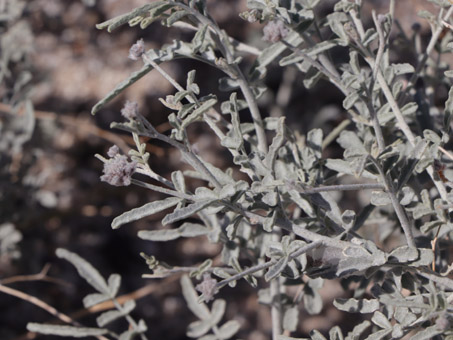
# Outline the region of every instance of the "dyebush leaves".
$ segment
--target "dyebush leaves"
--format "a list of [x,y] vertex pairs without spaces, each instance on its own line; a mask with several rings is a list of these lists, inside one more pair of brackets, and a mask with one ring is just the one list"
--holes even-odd
[[379,309],[379,300],[375,299],[360,299],[360,300],[352,298],[348,299],[336,298],[333,303],[336,308],[340,310],[352,313],[371,313]]
[[122,25],[127,23],[132,19],[142,15],[146,13],[155,7],[159,7],[166,3],[166,1],[155,1],[155,2],[147,4],[135,9],[128,13],[123,14],[96,25],[96,28],[101,30],[107,28],[107,31],[110,33],[115,29]]
[[162,220],[162,224],[165,225],[179,221],[188,217],[204,209],[213,203],[217,201],[217,199],[213,200],[214,199],[209,199],[190,204],[183,208],[175,209],[173,212],[169,214]]
[[121,311],[119,310],[113,310],[102,313],[101,315],[96,318],[96,321],[99,327],[103,327],[108,324],[116,320],[117,319],[129,314],[135,307],[136,305],[134,300],[129,300],[124,303],[124,304]]
[[130,86],[136,82],[152,70],[153,66],[146,64],[139,70],[134,72],[126,79],[120,83],[112,90],[101,100],[93,106],[91,112],[93,115],[99,111],[105,104],[109,102],[116,97],[123,91]]
[[115,218],[112,223],[112,228],[115,229],[119,228],[121,225],[135,221],[147,216],[154,214],[169,208],[179,203],[183,199],[176,197],[170,197],[163,200],[151,202],[144,205],[138,208],[135,208]]
[[185,299],[189,309],[201,320],[205,320],[210,319],[211,315],[209,310],[205,303],[199,303],[198,295],[190,279],[187,275],[181,277],[180,281],[184,298]]
[[228,339],[232,337],[238,332],[240,327],[240,323],[238,321],[234,320],[229,320],[224,324],[220,327],[217,334],[220,339]]
[[92,293],[94,294],[89,294],[83,298],[83,304],[85,308],[89,308],[100,303],[111,299],[111,297],[109,295],[97,293]]
[[66,336],[78,338],[103,335],[109,332],[107,329],[80,327],[69,326],[49,324],[27,323],[27,331],[48,335]]
[[106,295],[111,296],[111,292],[106,282],[99,272],[89,263],[78,255],[67,250],[59,247],[56,251],[56,255],[60,258],[64,259],[68,261],[75,266],[80,276],[83,278],[93,287],[99,292]]

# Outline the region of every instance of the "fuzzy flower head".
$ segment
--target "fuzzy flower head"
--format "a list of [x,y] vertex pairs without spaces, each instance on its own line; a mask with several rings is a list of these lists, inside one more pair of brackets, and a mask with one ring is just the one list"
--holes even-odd
[[129,119],[133,119],[137,117],[138,111],[138,103],[136,102],[130,101],[126,101],[125,105],[124,106],[121,110],[121,114],[124,118]]
[[131,177],[135,170],[137,165],[138,164],[134,161],[129,162],[127,156],[119,154],[119,148],[116,146],[114,146],[109,149],[108,154],[110,158],[104,163],[103,174],[100,178],[102,182],[103,181],[115,186],[127,186],[131,184]]
[[145,47],[143,39],[139,39],[134,45],[133,44],[129,51],[129,59],[134,60],[134,61],[139,59],[144,53],[145,51]]
[[195,287],[199,292],[203,294],[204,300],[206,302],[208,302],[213,299],[215,294],[216,294],[218,289],[216,288],[217,280],[213,279],[209,273],[204,273],[202,282]]
[[284,25],[282,21],[274,21],[276,20],[269,22],[263,29],[263,40],[275,43],[286,37],[288,33],[288,30]]

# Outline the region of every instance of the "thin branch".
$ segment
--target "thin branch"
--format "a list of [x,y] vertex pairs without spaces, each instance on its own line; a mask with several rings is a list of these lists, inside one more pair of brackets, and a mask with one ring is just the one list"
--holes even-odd
[[[63,322],[71,324],[75,326],[81,326],[80,324],[65,314],[58,311],[53,307],[49,305],[43,301],[35,297],[15,289],[0,284],[0,292],[13,296],[33,304],[38,307],[46,311],[50,314],[54,316]],[[103,336],[95,336],[100,340],[110,340]]]
[[[269,268],[279,260],[272,260],[249,268],[239,273],[221,281],[216,284],[216,288],[220,289],[221,288],[231,282],[239,280],[246,276]],[[291,260],[311,250],[320,246],[324,242],[321,240],[317,240],[299,249],[288,256],[289,260]]]
[[408,246],[414,248],[416,247],[413,235],[412,228],[411,224],[410,224],[404,209],[401,205],[396,195],[396,193],[392,183],[379,164],[373,157],[369,156],[369,158],[377,169],[380,174],[382,180],[385,184],[386,190],[390,198],[391,202],[402,228],[405,235]]
[[181,153],[184,159],[196,170],[202,174],[218,189],[222,187],[220,183],[217,179],[209,170],[197,156],[191,151],[187,150],[186,146],[176,141],[171,138],[156,131],[156,130],[149,121],[139,114],[138,117],[140,121],[143,125],[146,130],[144,131],[140,131],[139,133],[148,137],[160,140],[178,149]]
[[258,143],[258,149],[263,153],[267,153],[267,149],[268,149],[266,137],[263,121],[255,98],[245,77],[238,65],[235,63],[234,58],[225,41],[225,35],[215,23],[194,9],[182,3],[172,1],[168,1],[171,5],[177,6],[187,11],[195,17],[201,24],[206,25],[215,32],[219,44],[217,46],[227,62],[226,68],[227,67],[238,77],[237,81],[240,88],[248,105],[253,121],[256,132]]
[[339,136],[341,132],[345,129],[351,124],[351,120],[347,119],[345,119],[330,132],[324,139],[322,143],[322,148],[323,150]]
[[303,194],[313,194],[322,192],[339,191],[359,191],[363,190],[372,189],[385,190],[386,188],[384,184],[378,183],[367,183],[349,184],[331,185],[327,186],[311,187],[305,187],[298,183],[292,183],[287,180],[286,184],[289,188],[294,189]]
[[148,189],[168,195],[192,201],[194,200],[192,196],[187,194],[182,193],[177,191],[165,188],[151,184],[132,178],[131,183],[144,188]]
[[18,282],[33,281],[43,281],[57,284],[66,286],[70,286],[71,284],[59,279],[47,276],[47,274],[51,266],[50,264],[46,264],[40,272],[36,274],[26,275],[19,275],[7,278],[0,280],[0,284],[5,285]]

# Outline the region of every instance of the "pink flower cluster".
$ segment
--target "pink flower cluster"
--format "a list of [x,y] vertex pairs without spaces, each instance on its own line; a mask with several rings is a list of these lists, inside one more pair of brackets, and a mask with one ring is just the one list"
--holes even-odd
[[131,184],[131,177],[135,170],[137,165],[138,164],[134,161],[129,162],[127,156],[119,154],[119,148],[115,145],[109,149],[107,154],[110,158],[104,163],[103,174],[100,178],[102,182],[103,181],[115,186],[127,186]]

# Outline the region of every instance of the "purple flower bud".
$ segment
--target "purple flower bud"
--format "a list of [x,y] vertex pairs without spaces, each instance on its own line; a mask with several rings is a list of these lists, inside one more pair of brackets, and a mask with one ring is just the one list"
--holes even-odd
[[138,103],[136,102],[130,101],[126,101],[126,102],[122,110],[121,111],[122,116],[127,119],[133,119],[137,117],[138,111]]
[[145,48],[143,39],[139,39],[134,45],[133,44],[129,51],[129,59],[136,60],[138,60],[142,55],[145,51]]
[[211,276],[208,272],[203,275],[203,281],[195,287],[199,292],[203,294],[204,300],[206,302],[208,302],[213,299],[215,294],[217,293],[218,289],[216,288],[217,280],[211,278]]
[[119,154],[119,147],[116,145],[112,145],[114,146],[110,147],[107,153],[107,154],[110,158],[114,158],[115,156]]
[[[100,179],[103,181],[115,186],[127,186],[131,184],[131,177],[135,170],[137,165],[136,161],[128,162],[127,156],[118,154],[118,147],[114,147],[116,146],[110,148],[108,155],[112,157],[104,163],[103,174]],[[110,155],[114,155],[113,157]]]
[[279,21],[270,21],[263,29],[263,40],[275,43],[286,37],[288,33],[288,29],[284,26],[283,22]]

